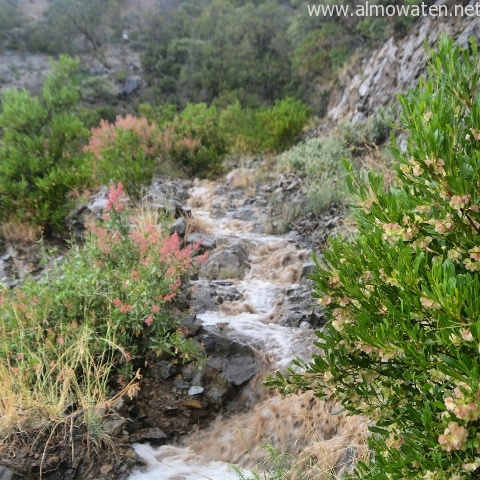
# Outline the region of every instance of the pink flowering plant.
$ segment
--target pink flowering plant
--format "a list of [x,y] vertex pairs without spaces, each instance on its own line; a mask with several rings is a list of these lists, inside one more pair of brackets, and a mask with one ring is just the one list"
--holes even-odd
[[146,118],[138,118],[130,114],[123,117],[117,116],[114,125],[102,119],[99,127],[92,129],[90,140],[84,151],[90,154],[92,158],[94,181],[105,184],[111,181],[116,182],[122,181],[129,196],[138,198],[143,187],[151,181],[154,169],[159,157],[162,153],[164,146],[163,137],[156,125],[148,122]]
[[[0,408],[0,433],[17,429],[19,417],[23,428],[28,430],[27,417],[34,425],[43,425],[39,418],[48,423],[53,419],[64,422],[67,405],[80,405],[81,412],[75,414],[75,421],[85,421],[92,408],[106,401],[112,380],[116,378],[122,386],[133,394],[139,389],[133,384],[135,372],[144,367],[148,356],[176,356],[179,361],[203,360],[204,354],[199,344],[188,338],[181,326],[180,319],[187,305],[178,300],[180,290],[197,263],[206,260],[205,255],[197,255],[197,246],[182,247],[179,237],[168,233],[165,219],[151,225],[139,211],[133,212],[126,207],[123,185],[110,186],[108,206],[102,221],[90,221],[84,245],[73,246],[64,260],[45,273],[41,280],[27,279],[16,289],[4,290],[0,297],[0,374],[10,382],[3,386]],[[4,407],[12,406],[12,411],[7,413]]]
[[[178,234],[168,235],[164,225],[155,225],[143,220],[141,215],[134,216],[126,207],[123,186],[120,182],[117,186],[111,185],[107,209],[102,222],[90,222],[87,226],[90,232],[87,241],[76,261],[71,262],[67,268],[82,270],[99,293],[89,302],[93,312],[98,312],[98,328],[101,333],[112,327],[116,330],[116,342],[127,350],[132,358],[142,358],[152,350],[158,355],[167,354],[180,354],[184,360],[201,357],[202,353],[196,344],[183,336],[178,319],[180,314],[176,307],[178,294],[187,276],[204,257],[200,256],[193,258],[198,246],[192,245],[182,248]],[[68,316],[77,316],[86,306],[81,300],[83,293],[79,288],[76,293],[77,298],[71,302],[77,306],[77,311],[70,312]],[[108,313],[110,324],[106,324],[100,319]]]
[[366,479],[480,479],[480,93],[479,89],[480,69],[477,45],[472,39],[468,50],[453,46],[452,40],[443,37],[439,42],[437,52],[431,54],[427,78],[421,80],[417,88],[399,97],[403,109],[402,124],[409,134],[405,153],[394,141],[391,150],[397,161],[397,185],[385,192],[382,178],[372,172],[366,185],[354,179],[351,167],[350,189],[358,198],[356,219],[358,232],[354,240],[349,242],[334,240],[321,258],[316,258],[317,268],[313,276],[316,287],[315,294],[330,320],[324,331],[318,332],[320,352],[307,364],[297,363],[305,368],[304,374],[279,375],[268,382],[287,393],[298,388],[314,389],[318,396],[339,401],[350,413],[365,415],[371,419],[370,462],[358,462],[351,477]]

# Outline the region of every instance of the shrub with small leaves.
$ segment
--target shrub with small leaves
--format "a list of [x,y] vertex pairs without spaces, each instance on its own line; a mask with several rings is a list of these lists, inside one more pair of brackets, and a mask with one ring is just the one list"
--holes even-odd
[[290,147],[297,141],[308,121],[310,111],[308,107],[299,100],[289,97],[276,101],[273,106],[259,110],[257,114],[259,122],[262,128],[262,139],[261,144],[264,149],[271,151],[282,151]]
[[93,155],[93,171],[94,181],[103,183],[124,181],[127,193],[132,197],[139,198],[143,187],[151,181],[158,156],[162,153],[164,144],[162,136],[157,127],[149,123],[146,118],[138,118],[132,115],[126,115],[125,117],[117,116],[116,121],[112,124],[104,120],[100,121],[100,127],[92,129],[92,133],[89,143],[84,150]]
[[88,165],[81,153],[81,147],[88,137],[88,132],[74,112],[79,100],[78,88],[75,83],[75,76],[80,63],[65,55],[60,57],[59,62],[52,62],[52,72],[45,81],[41,97],[33,97],[26,90],[9,89],[2,95],[2,107],[0,113],[0,221],[24,222],[50,229],[63,229],[64,220],[70,209],[68,198],[68,193],[76,187],[84,186],[88,180]]
[[165,147],[169,157],[174,162],[183,166],[192,175],[210,176],[220,173],[224,158],[227,151],[227,141],[219,126],[217,110],[214,105],[207,107],[206,103],[193,104],[189,103],[179,115],[175,116],[174,121],[164,124]]
[[391,150],[398,163],[397,187],[385,192],[381,177],[371,172],[367,186],[358,184],[350,177],[350,189],[359,196],[357,219],[358,233],[352,242],[333,241],[321,259],[316,259],[318,268],[313,276],[318,299],[331,321],[319,336],[318,346],[324,351],[307,364],[305,373],[271,379],[269,384],[280,387],[286,392],[299,387],[314,389],[319,396],[339,400],[349,412],[368,416],[372,421],[370,443],[373,455],[368,463],[358,462],[353,476],[365,479],[433,479],[438,480],[479,478],[480,456],[479,438],[480,418],[480,198],[480,66],[477,46],[472,38],[469,50],[453,46],[453,40],[443,37],[429,63],[428,76],[417,88],[399,97],[403,110],[401,121],[410,134],[406,153],[393,142]]

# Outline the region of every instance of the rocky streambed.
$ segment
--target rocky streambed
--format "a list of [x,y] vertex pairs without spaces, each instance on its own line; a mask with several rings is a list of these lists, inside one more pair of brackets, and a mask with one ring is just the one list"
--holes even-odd
[[[316,224],[313,219],[299,219],[297,224],[305,229],[272,236],[270,232],[272,212],[268,202],[269,193],[274,191],[286,201],[293,201],[301,181],[279,175],[269,184],[259,184],[247,190],[233,180],[246,173],[240,169],[230,173],[224,181],[178,182],[155,179],[147,197],[149,207],[170,210],[177,218],[170,228],[181,236],[186,244],[202,241],[202,249],[209,251],[209,259],[182,293],[180,300],[184,309],[189,310],[182,319],[183,335],[202,343],[209,359],[201,370],[194,362],[181,364],[170,358],[149,358],[137,398],[121,397],[110,412],[104,429],[114,441],[115,449],[88,458],[88,450],[80,445],[72,458],[69,445],[44,457],[40,445],[32,447],[32,439],[25,438],[0,461],[6,468],[0,472],[0,479],[38,478],[40,461],[44,461],[43,478],[53,479],[156,480],[224,479],[237,478],[229,464],[237,465],[246,472],[261,465],[268,469],[269,463],[262,445],[267,444],[298,459],[291,478],[321,478],[332,473],[341,475],[363,451],[366,426],[360,420],[330,414],[339,407],[316,400],[310,392],[283,399],[262,386],[265,374],[279,369],[284,371],[295,357],[309,359],[314,350],[315,330],[322,327],[324,320],[320,309],[312,306],[310,273],[313,267],[310,248],[318,243],[307,237],[305,228],[315,223],[312,230],[323,234],[340,218],[334,206]],[[71,226],[80,230],[85,214],[101,215],[106,199],[101,191],[87,206],[72,213]],[[3,260],[4,273],[15,272],[13,261],[21,265],[29,259],[10,247]],[[4,277],[13,285],[17,281]]]
[[[131,476],[129,480],[186,480],[203,478],[226,479],[237,478],[230,466],[234,463],[245,472],[260,465],[269,468],[269,461],[262,445],[268,444],[286,454],[296,455],[298,459],[291,478],[319,478],[323,475],[339,474],[351,467],[354,458],[363,451],[366,426],[361,421],[341,415],[331,416],[331,412],[339,407],[316,400],[310,392],[283,399],[265,388],[262,383],[266,373],[278,370],[284,371],[295,357],[309,359],[314,349],[315,330],[322,327],[324,319],[319,308],[312,307],[310,273],[313,267],[307,240],[294,230],[282,236],[267,234],[271,213],[267,207],[266,197],[271,187],[250,189],[247,196],[242,188],[235,188],[231,173],[225,183],[197,182],[188,190],[187,204],[199,232],[189,236],[188,222],[177,221],[175,226],[189,242],[202,238],[204,246],[211,250],[209,259],[191,285],[189,293],[192,306],[191,323],[203,337],[209,359],[203,372],[187,366],[179,368],[175,386],[188,394],[190,406],[219,405],[221,413],[205,428],[199,428],[177,442],[155,447],[143,442],[134,445],[135,450],[146,464]],[[278,178],[276,189],[291,185],[291,181]],[[202,409],[193,407],[192,414]]]

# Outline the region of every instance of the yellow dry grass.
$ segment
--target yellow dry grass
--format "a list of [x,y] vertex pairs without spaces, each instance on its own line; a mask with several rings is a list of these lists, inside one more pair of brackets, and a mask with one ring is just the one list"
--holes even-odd
[[0,233],[6,242],[14,244],[23,243],[32,243],[36,241],[41,237],[42,230],[39,226],[31,225],[26,223],[8,222],[0,225]]

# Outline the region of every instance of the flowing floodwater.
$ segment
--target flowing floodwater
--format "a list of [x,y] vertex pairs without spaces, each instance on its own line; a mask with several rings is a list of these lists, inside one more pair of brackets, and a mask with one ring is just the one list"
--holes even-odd
[[[340,474],[351,466],[354,457],[362,454],[365,442],[366,426],[361,420],[348,417],[341,413],[332,416],[340,407],[315,398],[311,392],[291,396],[284,399],[265,388],[262,383],[265,373],[277,370],[285,371],[293,359],[297,357],[308,360],[314,351],[315,334],[310,324],[304,321],[292,327],[289,321],[292,300],[307,295],[310,288],[305,279],[311,252],[297,248],[289,237],[272,236],[264,234],[265,216],[262,210],[263,199],[251,199],[247,207],[244,200],[220,185],[207,181],[196,184],[190,191],[189,205],[194,216],[202,220],[219,247],[240,242],[247,246],[250,266],[242,279],[230,282],[239,299],[222,303],[219,310],[197,314],[204,327],[252,347],[263,365],[263,374],[252,380],[243,393],[244,405],[249,410],[218,418],[207,429],[193,433],[179,446],[168,445],[156,448],[145,445],[134,445],[135,449],[146,464],[145,471],[134,473],[129,480],[194,480],[201,479],[228,480],[238,478],[230,465],[237,465],[248,479],[250,468],[269,468],[270,462],[262,445],[270,445],[296,460],[290,476],[291,480],[331,478],[330,473]],[[199,279],[198,284],[209,283],[207,279]]]

